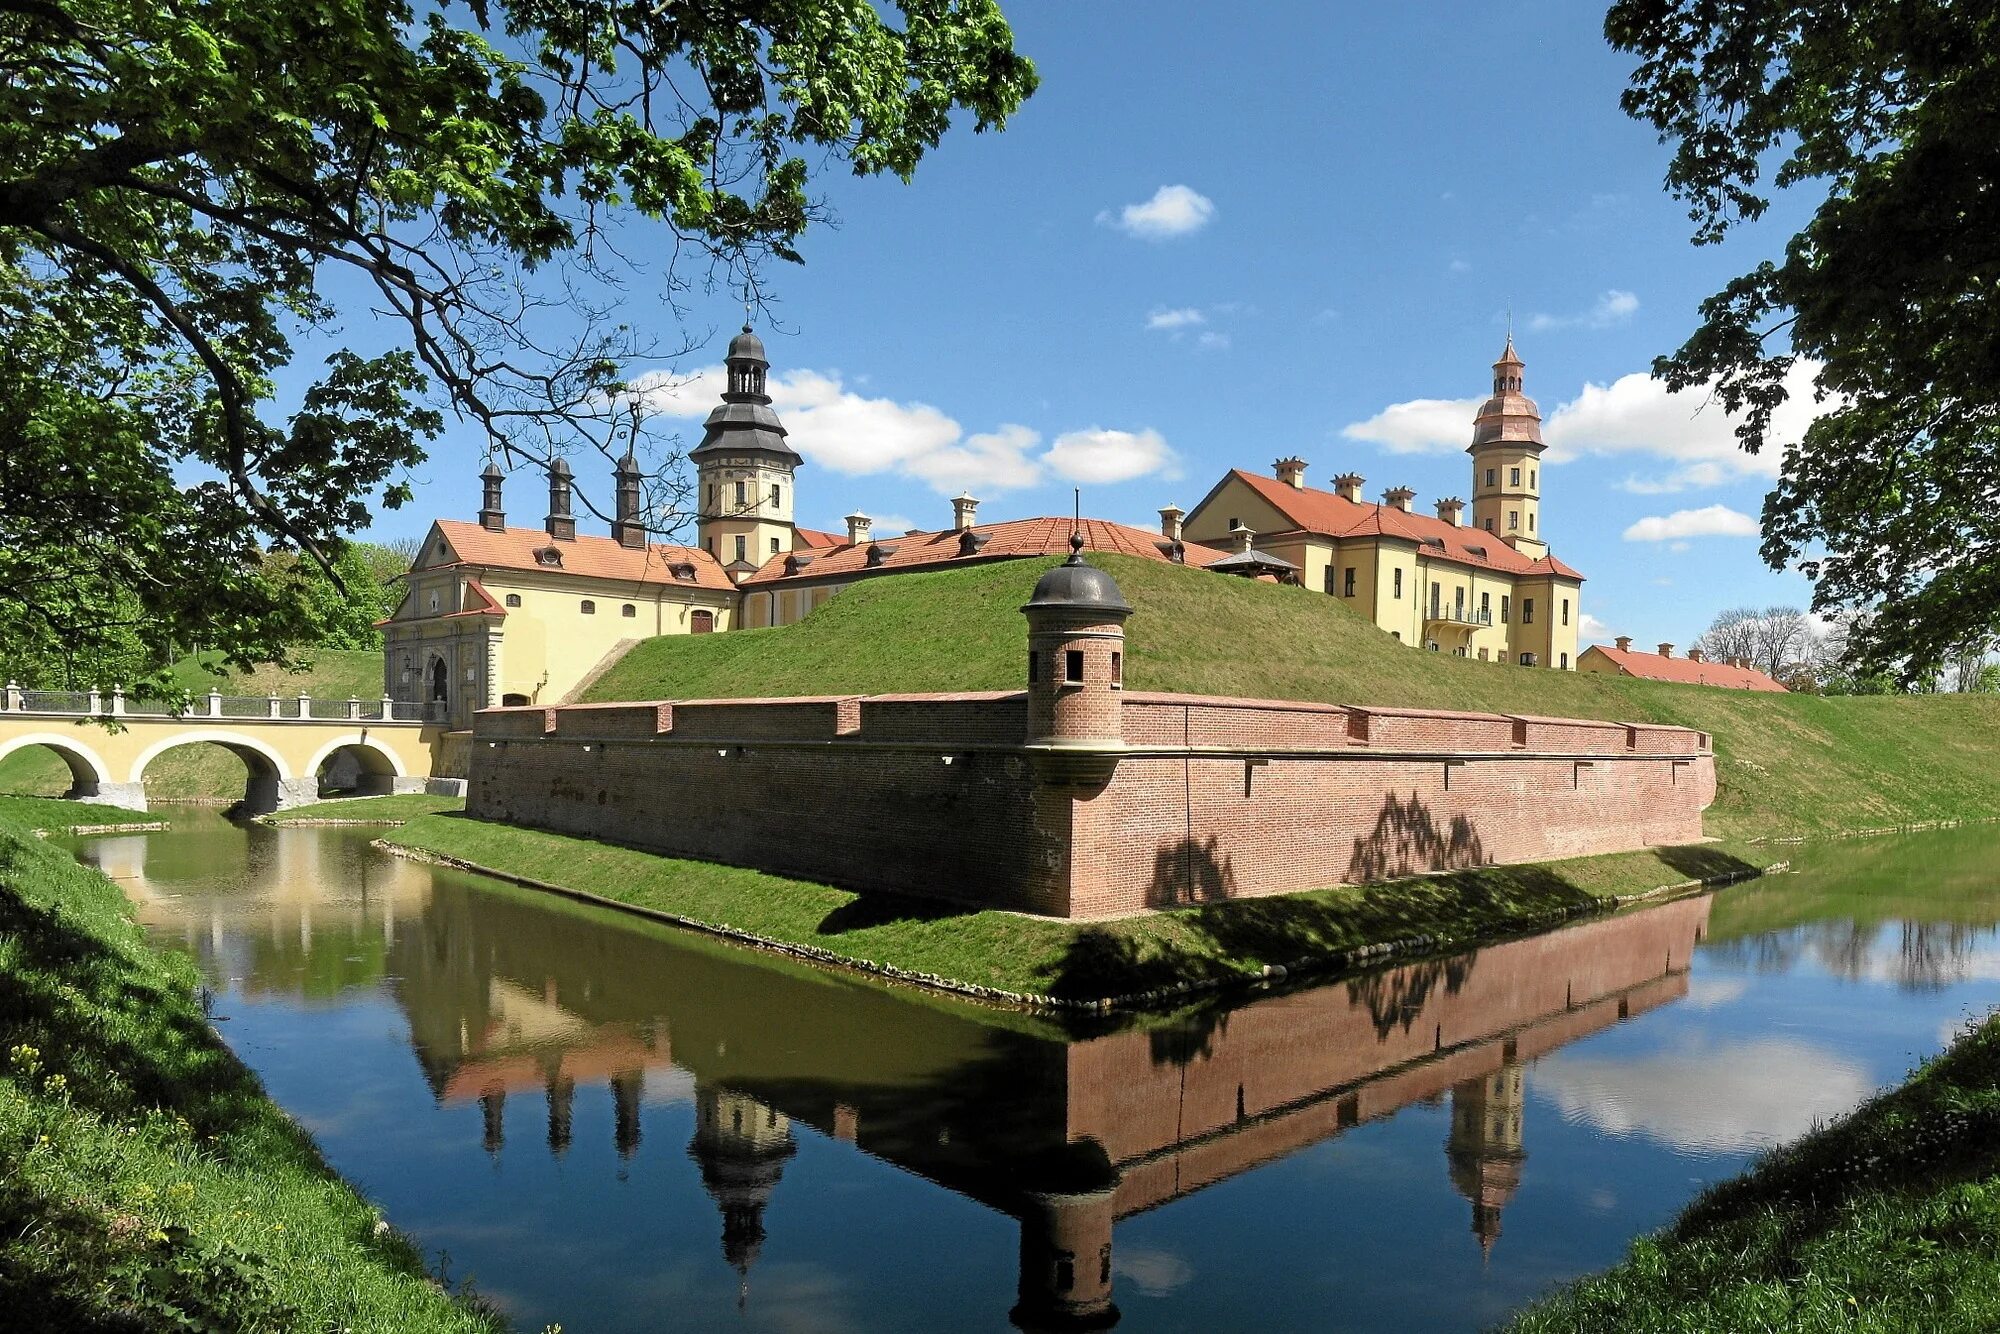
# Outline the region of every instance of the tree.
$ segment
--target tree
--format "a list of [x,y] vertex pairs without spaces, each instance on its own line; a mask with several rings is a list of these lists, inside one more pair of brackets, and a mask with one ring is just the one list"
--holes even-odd
[[1754,621],[1753,662],[1773,679],[1786,679],[1808,659],[1814,637],[1810,620],[1804,613],[1794,608],[1775,606],[1767,609]]
[[[134,626],[170,626],[243,667],[315,638],[313,614],[267,577],[259,556],[270,543],[336,569],[343,535],[409,498],[406,476],[450,408],[479,427],[496,455],[533,468],[574,449],[616,451],[653,442],[641,405],[620,389],[629,365],[664,350],[619,305],[644,268],[625,254],[664,255],[663,298],[697,281],[740,281],[755,300],[767,260],[797,261],[803,232],[825,212],[809,197],[809,160],[907,178],[955,119],[1000,128],[1036,85],[994,0],[898,0],[892,24],[871,0],[507,0],[414,9],[402,0],[328,6],[217,0],[163,6],[136,0],[0,0],[0,516],[0,633],[78,642]],[[325,334],[357,283],[391,344],[375,354],[337,349],[287,415],[274,407],[274,388],[301,331]],[[659,470],[673,511],[681,479],[669,456]]]
[[[1815,582],[1814,609],[1873,608],[1851,645],[1860,672],[1894,671],[1906,684],[1941,668],[1957,645],[2000,628],[2000,262],[2000,18],[1991,5],[1924,0],[1615,0],[1605,27],[1612,45],[1641,56],[1622,104],[1674,146],[1667,185],[1689,205],[1697,244],[1718,243],[1735,224],[1764,215],[1774,189],[1811,190],[1818,209],[1775,261],[1762,262],[1703,303],[1699,329],[1653,369],[1672,388],[1709,385],[1725,409],[1745,414],[1736,434],[1749,452],[1783,447],[1781,478],[1763,506],[1764,558],[1776,568],[1796,562]],[[1824,411],[1795,444],[1771,439],[1772,417],[1795,367],[1814,368]]]
[[1738,608],[1721,612],[1695,644],[1708,658],[1725,662],[1754,657],[1756,653],[1758,612],[1750,608]]

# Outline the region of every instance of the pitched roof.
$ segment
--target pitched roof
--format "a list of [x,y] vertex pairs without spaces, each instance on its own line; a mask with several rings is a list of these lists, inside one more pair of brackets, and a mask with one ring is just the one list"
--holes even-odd
[[1663,657],[1658,654],[1594,645],[1584,651],[1583,657],[1596,652],[1614,664],[1620,672],[1637,678],[1768,692],[1788,693],[1787,688],[1762,671],[1713,661]]
[[[978,546],[968,554],[960,530],[946,530],[877,537],[860,544],[842,542],[831,549],[793,554],[811,556],[810,564],[799,565],[794,574],[786,574],[788,555],[773,556],[742,584],[743,588],[926,568],[960,562],[1066,554],[1073,523],[1069,517],[1038,517],[976,526],[970,530]],[[1084,519],[1080,527],[1086,549],[1167,562],[1166,539],[1157,533],[1099,519]],[[1202,567],[1222,558],[1226,552],[1196,543],[1184,543],[1185,564]],[[877,564],[869,564],[870,548],[877,552]]]
[[846,541],[842,535],[822,530],[815,530],[800,526],[796,526],[795,531],[803,549],[812,550],[822,550],[843,545]]
[[[544,530],[509,527],[496,532],[472,522],[439,519],[436,524],[461,563],[479,567],[562,574],[642,585],[681,585],[728,592],[734,588],[716,559],[701,549],[667,544],[650,544],[643,548],[626,548],[610,537],[581,535],[572,541],[555,541]],[[536,553],[552,548],[560,555],[560,566],[544,565]],[[675,577],[673,567],[692,568],[693,579]]]
[[1228,474],[1248,485],[1256,494],[1302,530],[1337,538],[1389,536],[1419,543],[1430,557],[1517,575],[1553,575],[1581,581],[1585,577],[1553,555],[1531,559],[1494,534],[1481,529],[1449,524],[1433,516],[1400,510],[1392,506],[1348,500],[1336,494],[1308,487],[1295,487],[1272,478],[1237,469]]

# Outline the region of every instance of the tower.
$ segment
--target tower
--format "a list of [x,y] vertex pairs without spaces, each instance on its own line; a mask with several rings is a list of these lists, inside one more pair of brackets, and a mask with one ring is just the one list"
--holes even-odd
[[1539,465],[1544,448],[1538,405],[1523,393],[1523,363],[1516,353],[1510,332],[1501,359],[1494,364],[1493,392],[1477,412],[1469,453],[1473,460],[1473,525],[1496,535],[1532,559],[1547,555],[1547,545],[1539,523]]
[[775,555],[792,550],[795,544],[793,480],[802,459],[786,442],[786,430],[772,409],[766,385],[768,366],[763,345],[747,324],[729,345],[726,361],[727,384],[720,403],[706,418],[703,441],[690,455],[697,468],[699,540],[737,582]]
[[503,476],[495,460],[489,457],[480,475],[482,486],[482,506],[479,512],[479,520],[482,527],[489,531],[500,532],[505,530],[506,524],[502,496]]
[[614,470],[615,490],[615,518],[612,525],[614,538],[621,546],[631,549],[643,549],[647,543],[646,526],[642,515],[641,485],[643,476],[633,453],[629,447],[624,456],[618,460]]
[[797,1152],[788,1117],[745,1095],[710,1085],[696,1086],[696,1130],[687,1153],[698,1163],[703,1183],[722,1214],[722,1247],[726,1262],[739,1273],[740,1285],[739,1306],[747,1298],[748,1272],[759,1256],[766,1234],[762,1217],[788,1158]]
[[1041,577],[1023,610],[1028,630],[1027,696],[1027,745],[1037,753],[1037,765],[1044,781],[1073,786],[1095,786],[1108,779],[1124,746],[1122,711],[1124,623],[1132,610],[1112,576],[1082,560],[1083,537],[1072,535],[1070,558]]
[[1501,1212],[1520,1185],[1523,1149],[1524,1069],[1517,1061],[1509,1059],[1497,1070],[1484,1077],[1467,1079],[1453,1086],[1451,1097],[1451,1128],[1447,1151],[1453,1185],[1473,1205],[1472,1228],[1484,1253],[1489,1255],[1501,1231]]

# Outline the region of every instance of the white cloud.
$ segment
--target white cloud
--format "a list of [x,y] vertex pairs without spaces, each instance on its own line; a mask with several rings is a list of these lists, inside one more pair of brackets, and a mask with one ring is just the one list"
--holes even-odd
[[1199,230],[1211,221],[1217,211],[1212,201],[1189,187],[1178,185],[1163,185],[1146,201],[1126,205],[1115,214],[1108,209],[1097,214],[1097,223],[1114,227],[1140,239],[1158,240],[1187,235]]
[[1561,316],[1539,313],[1530,317],[1527,326],[1531,331],[1542,332],[1571,328],[1604,329],[1625,323],[1637,312],[1640,302],[1634,293],[1618,289],[1611,289],[1601,294],[1589,310],[1575,314]]
[[1084,484],[1115,484],[1153,473],[1171,478],[1179,476],[1177,457],[1157,431],[1150,429],[1132,432],[1094,427],[1062,434],[1042,457],[1042,462],[1059,476]]
[[1681,510],[1665,516],[1647,516],[1629,526],[1623,533],[1624,540],[1639,542],[1675,541],[1695,537],[1720,536],[1757,536],[1759,529],[1757,519],[1717,503],[1700,509]]
[[1595,643],[1608,642],[1614,637],[1608,624],[1592,614],[1585,612],[1581,616],[1580,631],[1582,640],[1587,643]]
[[1228,334],[1213,330],[1205,330],[1199,334],[1196,341],[1198,347],[1209,350],[1220,350],[1227,349],[1230,345],[1230,338]]
[[1390,405],[1371,418],[1344,426],[1340,433],[1345,438],[1378,444],[1391,454],[1435,453],[1463,450],[1470,439],[1472,420],[1483,400],[1476,398],[1456,399],[1418,399]]
[[1145,326],[1148,331],[1179,331],[1206,323],[1206,317],[1198,308],[1157,308],[1148,315]]
[[910,461],[902,470],[930,483],[941,493],[955,493],[959,488],[992,491],[1026,488],[1040,480],[1041,468],[1028,453],[1041,443],[1040,433],[1024,426],[1007,423],[994,432],[969,436],[959,445],[947,446]]
[[1470,262],[1462,258],[1453,258],[1448,265],[1448,271],[1453,274],[1462,274],[1470,272],[1473,266]]
[[1147,1297],[1165,1297],[1182,1287],[1194,1277],[1194,1267],[1183,1257],[1169,1251],[1133,1245],[1122,1245],[1115,1249],[1112,1263],[1113,1273]]

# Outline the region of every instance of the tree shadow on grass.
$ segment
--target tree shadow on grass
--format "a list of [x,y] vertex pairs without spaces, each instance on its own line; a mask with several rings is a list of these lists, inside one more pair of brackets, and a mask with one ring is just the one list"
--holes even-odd
[[1719,880],[1745,878],[1760,874],[1763,868],[1736,855],[1711,845],[1691,845],[1659,847],[1652,849],[1659,860],[1688,879],[1695,880]]
[[913,922],[930,922],[970,915],[983,910],[975,906],[943,900],[880,892],[865,892],[828,913],[817,926],[817,934],[827,936],[898,923]]

